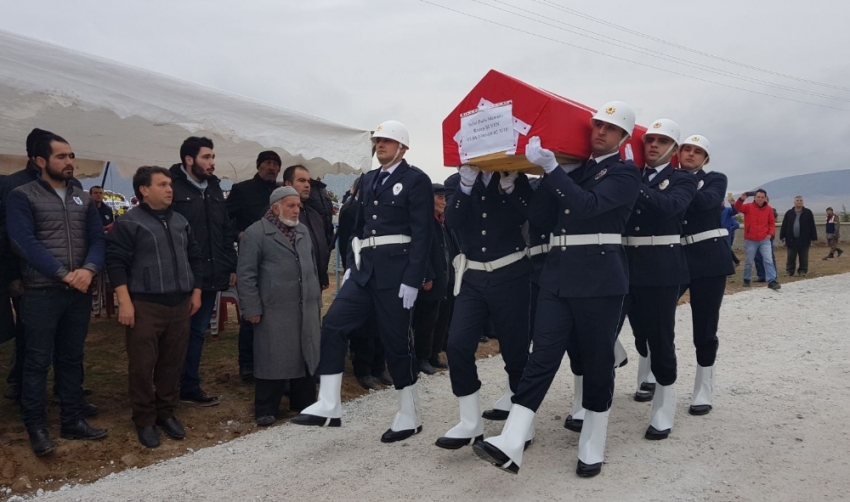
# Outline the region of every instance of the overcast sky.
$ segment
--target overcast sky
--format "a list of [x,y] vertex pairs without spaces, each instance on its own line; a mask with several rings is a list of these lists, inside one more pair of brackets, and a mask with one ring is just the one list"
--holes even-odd
[[[727,173],[731,189],[745,188],[793,174],[846,168],[850,130],[850,90],[821,86],[748,69],[668,45],[556,8],[562,6],[601,20],[715,56],[807,80],[850,89],[850,55],[846,22],[850,17],[850,4],[836,1],[716,0],[711,2],[551,0],[255,0],[237,1],[197,0],[126,2],[92,0],[27,2],[0,0],[0,28],[85,52],[203,84],[364,129],[373,129],[385,119],[396,119],[409,126],[412,146],[407,158],[439,182],[451,173],[442,164],[441,121],[491,68],[596,108],[616,98],[634,106],[640,124],[664,117],[678,121],[685,134],[702,133],[713,142],[712,168]],[[816,96],[744,81],[660,59],[565,31],[589,30],[624,45],[749,77],[832,97]],[[767,97],[760,92],[833,107],[838,110]],[[637,62],[632,63],[581,50],[576,45]],[[433,5],[440,5],[507,26],[496,25]],[[705,80],[751,89],[754,94],[711,83]],[[666,73],[649,65],[681,74]]]

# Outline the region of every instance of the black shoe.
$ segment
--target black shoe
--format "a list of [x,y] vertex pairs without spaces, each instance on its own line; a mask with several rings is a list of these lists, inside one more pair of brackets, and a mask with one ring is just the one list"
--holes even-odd
[[83,388],[82,391],[83,396],[89,396],[93,394],[93,391],[94,390],[90,389]]
[[705,404],[703,405],[691,405],[688,410],[689,414],[697,416],[705,415],[709,413],[712,409],[712,405]]
[[665,429],[667,430],[660,431],[650,425],[647,429],[645,433],[645,439],[650,440],[660,440],[667,439],[670,433],[670,429]]
[[159,434],[154,426],[137,427],[136,429],[138,440],[144,446],[148,448],[157,448],[160,444]]
[[448,369],[448,364],[443,362],[440,358],[439,356],[435,356],[430,359],[429,358],[429,362],[434,368],[439,369]]
[[434,375],[437,371],[428,361],[427,359],[419,359],[419,371],[428,375]]
[[271,415],[267,415],[265,416],[261,416],[256,419],[256,425],[263,427],[267,427],[273,425],[276,421],[276,417]]
[[510,411],[494,409],[490,409],[483,412],[481,417],[487,420],[498,421],[503,421],[507,420]]
[[636,391],[634,396],[634,400],[638,402],[647,402],[653,400],[656,384],[654,383],[642,382],[640,386],[638,391]]
[[341,418],[330,418],[307,414],[299,414],[291,419],[291,422],[298,425],[328,427],[341,427]]
[[393,386],[393,380],[387,370],[383,370],[378,374],[373,376],[382,384],[386,386]]
[[597,475],[601,472],[602,463],[586,464],[580,460],[578,460],[576,470],[576,474],[581,477],[593,477]]
[[837,249],[837,257],[839,257],[843,254],[843,250],[841,249]]
[[105,438],[108,434],[107,429],[96,428],[92,427],[83,419],[82,419],[75,423],[67,425],[62,425],[60,431],[60,437],[64,439],[77,440],[96,440]]
[[379,390],[379,383],[376,378],[370,375],[364,376],[357,376],[356,379],[363,388],[367,390]]
[[456,450],[468,445],[471,446],[477,442],[483,441],[484,437],[483,434],[473,438],[457,438],[441,437],[436,440],[435,445],[441,448],[452,450]]
[[95,416],[99,414],[99,408],[95,405],[91,403],[86,402],[83,406],[82,413],[84,418],[90,418]]
[[32,450],[37,457],[42,457],[54,451],[57,447],[56,443],[49,438],[48,430],[44,429],[40,429],[40,430],[29,433],[29,438]]
[[742,286],[745,287],[751,287],[751,282],[748,280],[744,280]]
[[805,277],[807,276],[807,272],[799,272],[799,276],[801,277]]
[[19,383],[10,383],[7,390],[4,394],[5,398],[12,400],[16,402],[20,402],[21,396],[21,387]]
[[574,419],[570,414],[566,419],[564,423],[564,428],[576,432],[581,433],[583,425],[583,420],[579,419]]
[[764,278],[759,278],[755,281],[758,283],[765,283],[766,281],[766,279]]
[[404,440],[422,431],[422,427],[421,425],[414,429],[410,429],[399,431],[393,431],[392,429],[388,429],[381,437],[381,442],[386,443],[390,443]]
[[203,390],[199,389],[191,394],[180,394],[180,401],[187,404],[191,404],[202,407],[211,407],[220,404],[218,396],[208,396]]
[[776,281],[772,281],[768,284],[768,288],[773,290],[777,290],[781,289],[781,285]]
[[473,446],[473,451],[478,457],[507,472],[514,474],[518,474],[520,467],[515,463],[504,453],[500,449],[485,441],[475,442]]
[[240,368],[239,373],[240,379],[244,382],[249,382],[253,381],[254,377],[253,368]]
[[489,342],[489,337],[484,335],[482,335],[479,340],[480,343],[485,343]]
[[627,357],[616,367],[621,368],[627,365],[629,361],[628,362],[628,357]]
[[184,426],[173,416],[169,418],[162,420],[157,419],[156,423],[167,435],[174,439],[184,439],[186,434]]

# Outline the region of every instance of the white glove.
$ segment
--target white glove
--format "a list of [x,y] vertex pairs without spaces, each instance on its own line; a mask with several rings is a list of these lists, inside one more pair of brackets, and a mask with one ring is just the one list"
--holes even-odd
[[515,181],[518,176],[518,171],[511,171],[507,172],[501,172],[500,185],[501,189],[506,193],[510,194],[513,190]]
[[551,173],[554,169],[558,167],[558,163],[553,152],[542,148],[539,136],[536,136],[529,139],[528,143],[525,150],[525,155],[529,162],[540,166],[544,169],[546,173]]
[[405,309],[410,309],[413,307],[418,294],[418,288],[414,288],[406,285],[402,283],[400,286],[399,295],[398,295],[403,301],[403,305]]
[[462,192],[469,195],[476,180],[479,173],[479,167],[468,165],[462,165],[458,170],[461,180],[460,187]]
[[350,268],[345,271],[345,272],[342,280],[340,284],[340,289],[344,283],[349,279],[351,273],[351,269]]

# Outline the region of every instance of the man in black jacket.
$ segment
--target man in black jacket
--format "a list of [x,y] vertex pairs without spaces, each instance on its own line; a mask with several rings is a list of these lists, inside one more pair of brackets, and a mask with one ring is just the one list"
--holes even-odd
[[153,449],[160,444],[155,424],[160,426],[166,434],[176,439],[185,438],[185,429],[174,416],[179,394],[180,368],[184,361],[189,340],[190,316],[201,307],[201,256],[187,219],[171,210],[173,193],[170,173],[165,168],[144,166],[139,168],[133,178],[134,191],[141,202],[117,222],[108,236],[107,269],[119,303],[119,322],[126,327],[126,341],[128,361],[129,395],[138,438],[141,444]]
[[330,250],[334,249],[334,243],[335,237],[333,221],[333,203],[327,190],[327,185],[318,179],[310,179],[310,194],[308,199],[303,202],[305,207],[309,207],[321,215],[323,223],[325,239]]
[[201,306],[191,319],[190,338],[181,382],[180,401],[201,406],[213,406],[219,403],[217,396],[209,396],[201,389],[199,371],[205,331],[209,328],[217,293],[235,285],[236,255],[233,232],[219,180],[213,173],[215,169],[215,156],[212,142],[209,138],[190,137],[184,141],[180,149],[181,163],[173,165],[170,169],[173,191],[173,210],[186,218],[198,243],[202,259],[201,283],[202,295]]
[[[795,270],[801,276],[806,277],[808,270],[809,251],[812,241],[817,241],[817,233],[813,214],[811,210],[804,207],[804,201],[802,196],[795,196],[794,207],[788,210],[783,219],[779,237],[785,244],[787,248],[786,273],[790,277],[794,276]],[[797,267],[797,259],[799,255],[799,267]]]
[[[234,184],[225,204],[239,241],[246,229],[261,218],[269,209],[269,198],[271,194],[278,186],[277,178],[281,169],[281,158],[275,151],[264,151],[259,154],[256,162],[257,168],[257,174],[251,179]],[[238,350],[239,372],[241,378],[246,381],[253,379],[253,324],[241,318],[238,342]]]
[[314,258],[317,266],[320,285],[323,291],[329,287],[328,268],[329,264],[331,247],[328,242],[323,216],[309,204],[312,188],[309,172],[306,167],[299,165],[294,165],[286,168],[283,175],[284,185],[294,187],[299,193],[302,203],[302,210],[299,215],[299,221],[309,229],[313,244]]

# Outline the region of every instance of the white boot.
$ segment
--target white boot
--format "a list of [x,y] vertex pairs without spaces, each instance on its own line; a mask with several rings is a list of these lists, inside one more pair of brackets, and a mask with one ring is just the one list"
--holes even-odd
[[382,442],[393,442],[406,439],[422,430],[419,408],[418,384],[414,383],[397,391],[399,399],[399,409],[395,417],[390,429],[385,432],[381,438]]
[[628,361],[628,357],[627,353],[618,337],[615,341],[614,351],[615,359],[614,368],[618,368],[626,365]]
[[291,422],[301,425],[316,425],[326,427],[339,427],[341,424],[341,388],[343,373],[329,375],[321,375],[319,394],[317,402],[304,409],[298,416],[292,418]]
[[582,407],[583,395],[583,376],[574,375],[574,400],[570,414],[565,421],[564,427],[575,432],[580,432],[582,429],[582,424],[585,417],[586,410]]
[[587,410],[582,430],[579,440],[579,445],[578,462],[576,472],[579,476],[586,477],[591,477],[599,474],[604,458],[605,447],[610,410],[605,412],[595,412]]
[[481,458],[504,470],[517,474],[521,465],[523,452],[529,439],[529,433],[533,437],[532,427],[535,414],[532,410],[514,403],[501,434],[477,443],[473,446],[475,453]]
[[688,412],[693,415],[705,415],[711,411],[713,402],[715,383],[715,367],[711,366],[707,367],[697,366],[695,381],[691,405]]
[[477,391],[470,395],[458,398],[460,417],[460,423],[448,431],[444,437],[438,438],[435,444],[439,447],[447,449],[458,449],[467,445],[471,445],[478,440],[483,440],[484,425],[480,409],[479,392]]
[[510,379],[508,378],[506,385],[504,394],[497,400],[492,409],[487,410],[483,413],[482,417],[488,420],[495,420],[497,421],[506,420],[512,406],[512,398],[514,394],[510,387]]
[[673,426],[676,408],[676,395],[674,385],[664,386],[659,384],[656,388],[652,403],[650,426],[647,430],[645,435],[646,439],[658,440],[667,438]]

